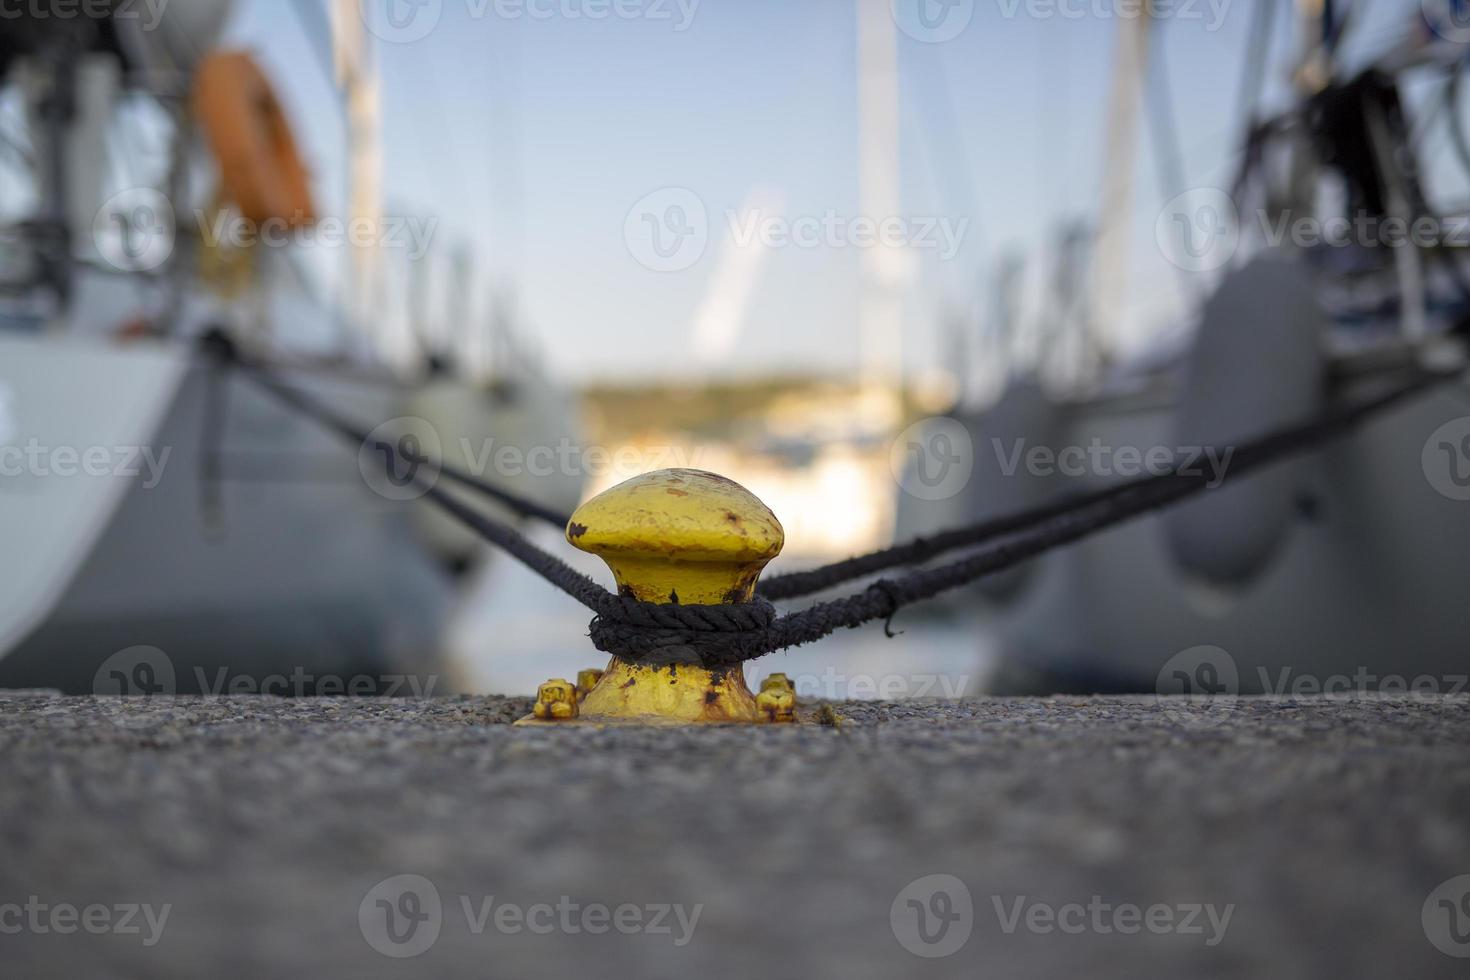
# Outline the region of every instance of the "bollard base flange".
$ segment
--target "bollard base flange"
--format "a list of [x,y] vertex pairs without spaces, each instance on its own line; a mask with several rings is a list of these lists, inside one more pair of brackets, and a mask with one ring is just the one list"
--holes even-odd
[[614,657],[589,690],[576,690],[570,710],[566,700],[573,686],[556,678],[539,687],[535,711],[515,724],[532,725],[598,724],[655,726],[745,724],[788,724],[800,721],[793,687],[782,673],[767,678],[758,697],[750,692],[741,669],[716,670],[686,665],[655,667],[627,664]]

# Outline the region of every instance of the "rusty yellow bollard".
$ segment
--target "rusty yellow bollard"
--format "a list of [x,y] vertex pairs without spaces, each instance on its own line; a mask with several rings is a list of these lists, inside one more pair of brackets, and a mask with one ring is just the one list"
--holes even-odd
[[758,709],[769,722],[794,722],[796,702],[794,687],[785,673],[773,673],[762,680],[756,701]]
[[577,671],[576,693],[579,701],[585,697],[603,676],[604,670],[590,668]]
[[[617,485],[583,504],[571,517],[566,536],[575,547],[601,557],[613,571],[620,594],[655,603],[715,604],[749,601],[762,568],[781,551],[785,533],[773,513],[748,490],[722,476],[694,469],[671,469],[647,473]],[[754,722],[764,719],[739,667],[719,671],[685,664],[657,667],[629,664],[613,656],[604,673],[579,704],[579,721],[666,723]]]

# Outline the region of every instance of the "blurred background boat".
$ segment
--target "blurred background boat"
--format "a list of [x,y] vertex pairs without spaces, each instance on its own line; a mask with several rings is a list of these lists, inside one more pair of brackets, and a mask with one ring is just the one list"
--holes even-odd
[[[8,18],[0,46],[0,83],[17,123],[4,131],[7,220],[0,246],[0,441],[9,465],[0,484],[0,536],[8,553],[0,577],[0,685],[108,692],[227,690],[236,677],[297,676],[282,693],[314,693],[320,677],[363,679],[355,693],[377,693],[396,675],[438,676],[443,631],[467,573],[487,556],[473,535],[386,496],[393,489],[335,437],[214,362],[197,341],[210,332],[279,365],[284,379],[369,426],[428,428],[449,459],[465,464],[491,441],[528,448],[576,439],[571,399],[540,371],[506,310],[480,309],[463,260],[433,283],[431,261],[408,264],[382,241],[394,230],[380,202],[378,85],[374,54],[353,4],[321,9],[312,42],[341,111],[346,172],[329,181],[308,172],[272,84],[249,54],[220,47],[231,2],[162,5],[153,24],[122,4],[114,16],[59,18],[42,11]],[[581,478],[556,471],[536,478],[487,472],[485,478],[567,510],[579,499]],[[297,242],[325,232],[324,220],[371,229],[371,240],[311,251]],[[397,357],[381,343],[394,308],[409,320],[418,348]],[[146,676],[98,671],[115,653],[151,647]],[[261,233],[242,242],[209,231],[239,226]],[[293,244],[267,247],[270,223]]]
[[[1021,330],[1011,296],[1017,266],[1008,259],[993,277],[994,304],[979,341],[1001,367],[981,396],[951,412],[971,436],[974,476],[962,493],[934,501],[901,496],[896,521],[897,539],[1023,510],[1069,491],[1093,489],[1139,474],[1152,452],[1180,461],[1201,447],[1228,447],[1311,415],[1332,400],[1368,395],[1385,380],[1420,365],[1461,365],[1470,311],[1465,235],[1440,235],[1428,243],[1271,239],[1270,229],[1331,228],[1335,222],[1464,228],[1467,215],[1432,207],[1434,167],[1470,163],[1458,120],[1464,49],[1426,18],[1455,15],[1454,5],[1408,5],[1404,39],[1355,64],[1341,55],[1359,6],[1331,1],[1297,5],[1295,52],[1273,45],[1274,4],[1257,5],[1244,58],[1240,150],[1228,189],[1189,188],[1182,179],[1169,102],[1174,97],[1159,69],[1160,26],[1147,15],[1119,25],[1102,189],[1097,223],[1064,227],[1054,250],[1049,300],[1032,330]],[[1351,687],[1465,676],[1470,612],[1455,596],[1470,570],[1470,515],[1459,496],[1434,483],[1435,434],[1465,414],[1470,385],[1461,379],[1328,446],[1162,515],[1130,522],[990,579],[950,601],[975,607],[999,658],[990,685],[1002,693],[1151,691],[1277,693],[1296,678],[1352,678]],[[1118,299],[1128,272],[1127,203],[1131,197],[1133,135],[1144,103],[1161,163],[1160,242],[1199,299],[1183,330],[1162,331],[1141,347],[1118,351]],[[1273,54],[1290,63],[1291,104],[1266,113],[1257,102]],[[1447,117],[1458,152],[1452,160],[1420,158],[1423,135],[1436,116]],[[1443,90],[1413,118],[1400,88],[1427,78]],[[1196,464],[1228,471],[1228,456]],[[942,420],[918,440],[937,438]]]

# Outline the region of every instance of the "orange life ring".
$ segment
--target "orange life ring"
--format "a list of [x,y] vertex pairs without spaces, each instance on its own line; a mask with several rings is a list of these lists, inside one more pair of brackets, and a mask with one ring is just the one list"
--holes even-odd
[[199,66],[194,79],[193,108],[221,170],[223,196],[236,206],[244,218],[259,224],[271,219],[287,222],[290,227],[300,227],[316,220],[308,177],[283,109],[266,77],[248,52],[217,52],[206,57]]

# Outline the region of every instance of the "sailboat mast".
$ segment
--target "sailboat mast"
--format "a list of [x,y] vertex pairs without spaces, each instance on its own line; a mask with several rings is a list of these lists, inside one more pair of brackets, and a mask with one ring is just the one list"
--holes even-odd
[[1119,21],[1109,102],[1099,218],[1096,236],[1091,318],[1096,334],[1090,339],[1096,346],[1095,355],[1105,363],[1118,336],[1127,283],[1129,222],[1132,202],[1139,112],[1149,53],[1149,39],[1153,23],[1149,6],[1144,4],[1142,16]]
[[[888,0],[857,0],[859,139],[859,213],[873,221],[901,214],[899,171],[899,102],[896,35]],[[859,321],[860,378],[865,405],[882,406],[903,389],[903,289],[908,277],[908,255],[899,247],[880,242],[862,252]]]
[[[334,0],[332,11],[335,72],[345,105],[347,207],[349,227],[355,222],[374,229],[381,228],[382,213],[380,117],[381,103],[376,61],[355,0]],[[372,234],[359,244],[349,244],[349,256],[342,289],[342,306],[352,322],[368,325],[378,322],[377,311],[381,309],[383,277],[379,273],[380,256]],[[378,330],[368,326],[369,334],[382,351],[388,338],[376,335]]]

